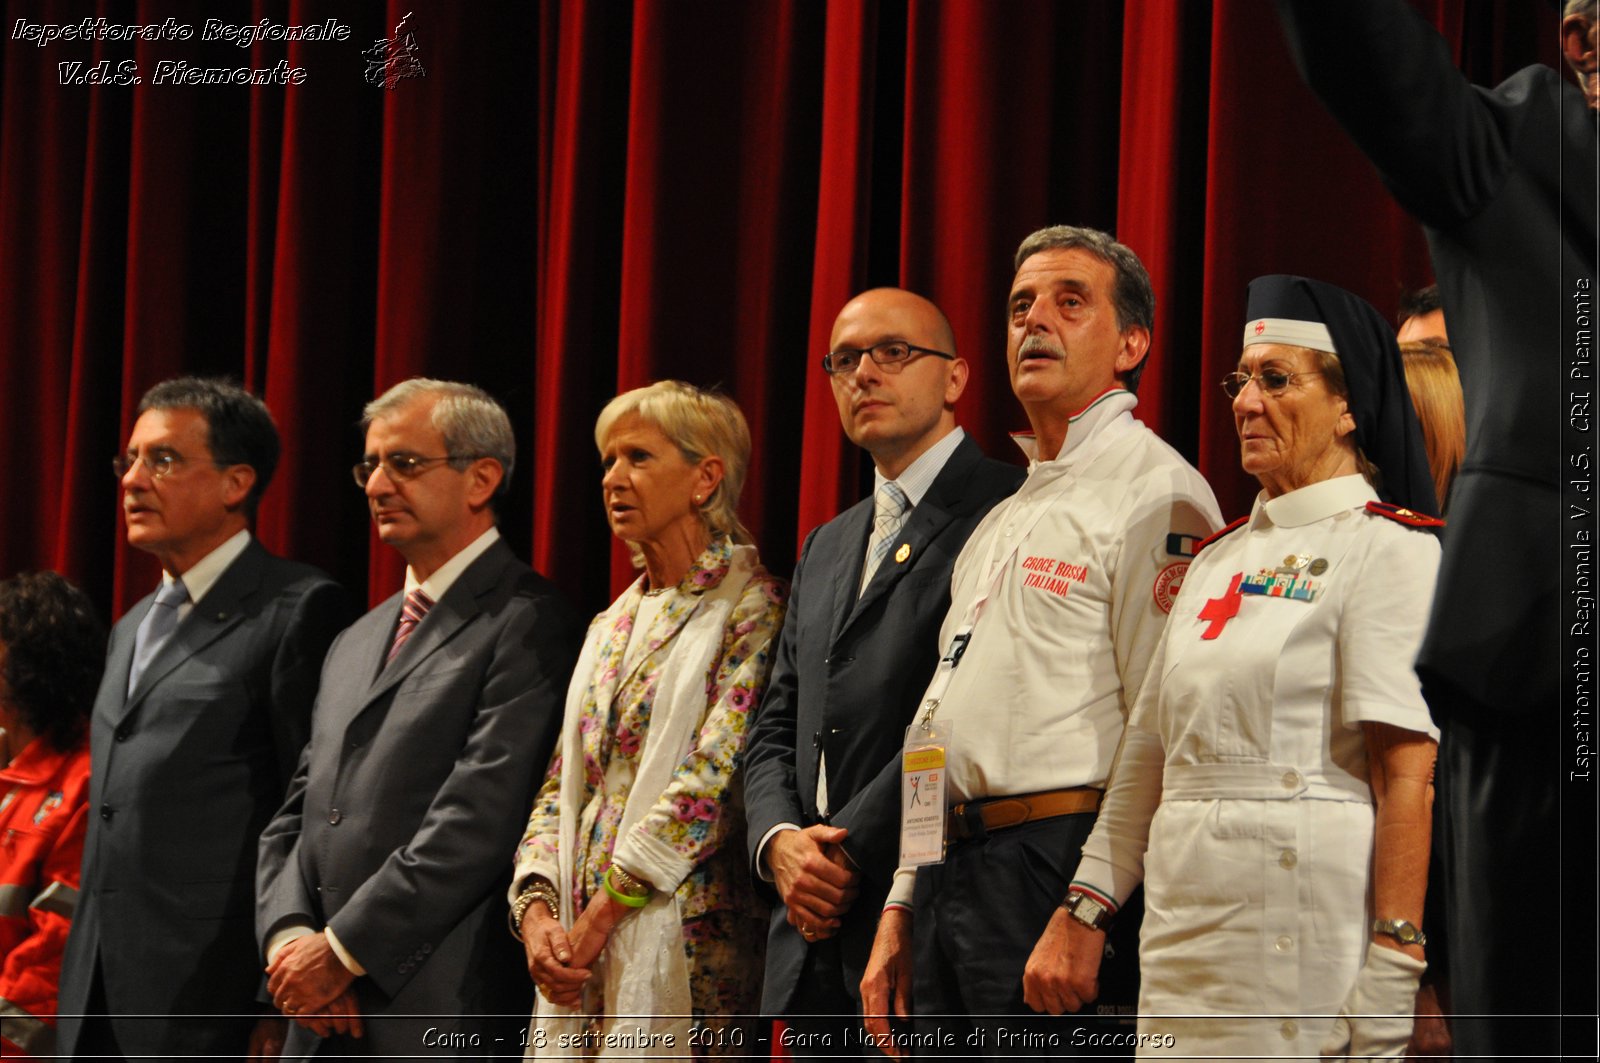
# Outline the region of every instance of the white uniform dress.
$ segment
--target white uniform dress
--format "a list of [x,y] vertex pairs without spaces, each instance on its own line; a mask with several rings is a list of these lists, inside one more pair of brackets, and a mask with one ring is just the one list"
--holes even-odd
[[[1374,817],[1362,722],[1381,722],[1436,737],[1412,667],[1433,592],[1440,552],[1436,537],[1365,509],[1376,496],[1359,475],[1330,479],[1255,505],[1249,521],[1205,548],[1192,566],[1129,722],[1128,738],[1075,881],[1120,902],[1144,879],[1146,911],[1141,939],[1140,1034],[1172,1035],[1171,1047],[1147,1037],[1141,1054],[1313,1056],[1353,984],[1370,938],[1370,880]],[[1233,596],[1229,587],[1240,578],[1269,592]]]

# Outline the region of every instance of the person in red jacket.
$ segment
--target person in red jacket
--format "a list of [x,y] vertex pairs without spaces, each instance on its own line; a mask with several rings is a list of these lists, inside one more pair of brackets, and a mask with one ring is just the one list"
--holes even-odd
[[62,954],[76,903],[85,833],[90,761],[86,730],[105,655],[105,632],[85,594],[54,572],[26,573],[0,582],[0,1057],[42,1059],[54,1056],[58,985]]

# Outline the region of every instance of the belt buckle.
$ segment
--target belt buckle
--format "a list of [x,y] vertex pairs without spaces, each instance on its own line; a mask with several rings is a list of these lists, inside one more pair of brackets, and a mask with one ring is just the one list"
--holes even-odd
[[988,832],[982,814],[982,802],[970,801],[951,807],[949,821],[955,829],[947,831],[947,835],[954,834],[956,841],[982,840],[987,837]]

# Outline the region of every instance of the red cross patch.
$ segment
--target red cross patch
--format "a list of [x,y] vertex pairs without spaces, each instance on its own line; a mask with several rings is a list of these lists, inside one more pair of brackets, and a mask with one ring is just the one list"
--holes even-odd
[[1209,621],[1209,625],[1201,635],[1202,639],[1213,640],[1219,637],[1228,621],[1238,614],[1242,597],[1239,589],[1242,573],[1238,573],[1232,577],[1227,591],[1221,597],[1208,600],[1198,615],[1198,619]]

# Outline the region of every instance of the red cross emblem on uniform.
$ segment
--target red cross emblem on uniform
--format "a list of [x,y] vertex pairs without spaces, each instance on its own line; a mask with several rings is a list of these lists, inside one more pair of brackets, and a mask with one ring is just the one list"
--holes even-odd
[[1256,335],[1264,333],[1265,325],[1264,321],[1258,321],[1253,329]]
[[1238,614],[1242,597],[1238,589],[1243,573],[1238,573],[1232,577],[1227,592],[1219,598],[1209,599],[1197,617],[1210,622],[1208,627],[1201,635],[1202,639],[1213,640],[1219,637],[1228,621]]

